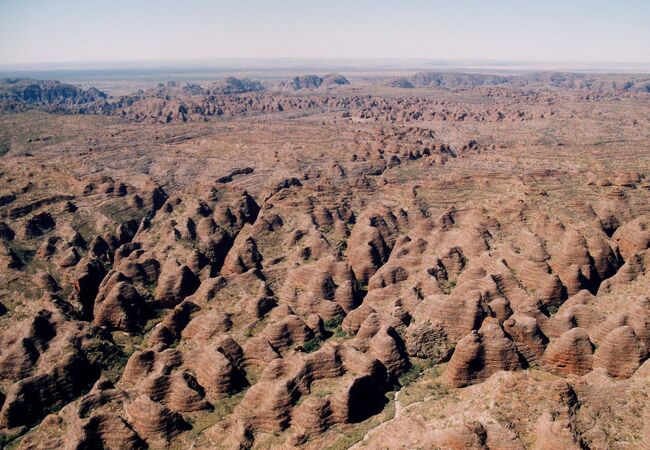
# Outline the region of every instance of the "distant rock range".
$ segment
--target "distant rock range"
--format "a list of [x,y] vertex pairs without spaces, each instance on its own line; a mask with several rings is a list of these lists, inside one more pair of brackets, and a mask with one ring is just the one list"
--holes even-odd
[[335,73],[331,73],[322,77],[315,75],[297,76],[290,80],[278,83],[278,87],[283,90],[291,90],[314,89],[329,88],[335,86],[341,86],[350,84],[347,78]]
[[84,90],[73,85],[56,81],[19,78],[0,79],[0,110],[11,110],[20,111],[28,109],[30,105],[48,106],[52,109],[62,109],[99,102],[105,102],[108,97],[105,93],[95,88]]
[[258,92],[266,90],[260,81],[255,80],[251,80],[247,78],[241,79],[233,77],[229,77],[224,80],[216,82],[209,88],[209,93],[216,95],[224,95],[251,92]]
[[299,91],[304,90],[321,90],[350,84],[347,78],[339,74],[331,73],[323,76],[310,74],[294,77],[288,80],[283,80],[276,82],[262,82],[245,78],[240,79],[232,76],[215,82],[204,88],[196,84],[187,83],[182,85],[175,81],[171,81],[165,84],[161,83],[155,90],[146,92],[158,95],[171,95],[175,96],[188,95],[227,95],[257,92]]
[[209,101],[216,97],[247,93],[312,90],[321,90],[351,84],[344,76],[332,73],[323,76],[313,75],[297,76],[291,79],[265,85],[261,81],[242,78],[228,77],[204,87],[197,84],[174,81],[159,84],[153,88],[114,98],[95,88],[85,90],[76,86],[58,81],[29,79],[25,78],[9,79],[0,79],[0,111],[25,111],[29,109],[38,108],[53,112],[114,114],[115,110],[128,106],[145,99],[182,100],[199,97]]
[[426,72],[419,72],[409,77],[400,77],[389,80],[386,84],[391,87],[406,88],[452,87],[473,87],[487,85],[498,85],[511,83],[515,77],[476,74],[454,73]]
[[646,76],[632,76],[624,80],[620,78],[611,81],[607,76],[596,74],[565,73],[555,72],[538,72],[520,75],[498,75],[448,72],[419,72],[409,77],[399,77],[388,80],[385,84],[390,87],[401,88],[471,88],[483,86],[526,87],[558,88],[603,91],[614,90],[637,92],[650,92],[650,78]]
[[[19,112],[36,109],[54,113],[79,114],[96,114],[120,117],[131,122],[169,123],[174,122],[202,122],[217,117],[232,117],[253,114],[283,113],[307,109],[344,111],[343,118],[356,117],[364,121],[371,118],[392,121],[407,120],[502,120],[507,117],[495,108],[488,108],[475,117],[465,111],[445,109],[435,104],[413,104],[409,94],[397,101],[412,105],[407,113],[392,100],[376,97],[359,97],[346,88],[351,83],[341,74],[332,73],[324,75],[303,75],[280,81],[262,81],[229,77],[204,86],[174,81],[159,84],[152,88],[117,97],[111,97],[95,88],[85,89],[57,81],[22,79],[0,79],[0,111]],[[560,89],[565,96],[644,96],[650,94],[650,77],[643,75],[580,74],[543,72],[518,75],[496,75],[442,72],[420,72],[408,77],[376,80],[373,84],[408,90],[416,88],[429,89],[480,89],[480,96],[521,96],[556,95]]]
[[181,83],[177,81],[169,81],[166,83],[160,83],[154,88],[146,90],[140,90],[136,93],[120,97],[119,99],[137,97],[174,98],[183,98],[197,96],[213,96],[239,94],[253,92],[260,92],[266,90],[262,83],[256,80],[251,80],[247,78],[241,79],[233,77],[229,77],[222,80],[217,81],[205,87],[194,83]]
[[182,85],[175,81],[159,84],[156,89],[144,92],[157,96],[163,95],[179,97],[186,95],[202,95],[213,96],[239,94],[258,92],[299,91],[304,90],[321,90],[350,84],[349,79],[339,74],[332,73],[322,76],[310,74],[294,77],[288,80],[282,80],[278,82],[269,82],[265,83],[247,78],[240,79],[232,76],[215,82],[204,88],[196,84],[186,83]]

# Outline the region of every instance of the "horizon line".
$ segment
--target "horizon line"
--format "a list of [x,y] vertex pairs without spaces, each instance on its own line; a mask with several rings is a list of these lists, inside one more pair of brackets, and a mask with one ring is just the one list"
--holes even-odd
[[553,59],[507,59],[485,58],[440,58],[418,57],[291,57],[279,57],[217,57],[195,58],[165,59],[130,59],[49,61],[22,63],[0,63],[0,70],[5,71],[13,69],[20,69],[43,70],[59,68],[59,70],[81,68],[107,68],[107,66],[137,66],[158,64],[162,65],[177,66],[187,64],[187,69],[190,65],[221,64],[230,62],[249,63],[267,63],[280,62],[289,63],[293,62],[326,63],[342,62],[349,63],[394,63],[423,63],[432,64],[439,63],[447,65],[461,64],[510,65],[564,65],[587,66],[607,68],[607,66],[644,66],[650,68],[650,61],[608,61]]

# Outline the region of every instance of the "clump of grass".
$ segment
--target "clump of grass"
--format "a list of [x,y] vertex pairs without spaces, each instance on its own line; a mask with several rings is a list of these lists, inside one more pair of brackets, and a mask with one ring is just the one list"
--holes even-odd
[[329,330],[331,330],[341,326],[344,317],[338,316],[331,319],[324,321],[324,327]]
[[144,290],[153,298],[155,296],[155,292],[157,285],[157,280],[143,285]]
[[243,333],[246,338],[250,338],[255,336],[260,332],[262,331],[266,324],[266,317],[264,317],[264,318],[250,325],[245,328]]
[[234,409],[244,396],[244,391],[242,391],[219,400],[213,403],[213,410],[208,412],[202,413],[193,418],[189,418],[188,421],[192,428],[191,433],[194,437],[198,437],[202,432],[230,415],[234,410]]
[[368,289],[367,283],[361,280],[357,280],[356,283],[356,287],[358,291],[360,291],[364,295],[367,293]]
[[417,364],[412,364],[408,371],[401,375],[398,379],[400,386],[405,387],[409,385],[415,381],[419,377],[422,372],[422,367]]
[[253,366],[246,368],[246,373],[245,375],[250,385],[254,385],[260,379],[262,371],[259,367]]
[[302,346],[303,350],[307,353],[311,353],[319,349],[321,345],[319,341],[316,339],[312,339],[303,343]]
[[347,338],[347,333],[343,330],[341,326],[344,317],[339,316],[328,320],[324,322],[324,326],[325,330],[332,334],[330,336],[337,338]]
[[152,311],[149,318],[144,325],[142,330],[142,334],[146,334],[152,330],[155,326],[163,320],[168,311],[164,309],[157,309]]
[[450,394],[450,390],[444,385],[438,382],[434,382],[428,386],[429,391],[429,395],[435,399],[439,399],[447,396]]
[[16,448],[20,444],[21,436],[28,431],[28,427],[22,427],[18,432],[14,433],[0,433],[0,449],[12,449]]
[[549,316],[555,315],[558,312],[559,308],[555,305],[551,305],[547,307],[546,306],[547,313],[548,311]]

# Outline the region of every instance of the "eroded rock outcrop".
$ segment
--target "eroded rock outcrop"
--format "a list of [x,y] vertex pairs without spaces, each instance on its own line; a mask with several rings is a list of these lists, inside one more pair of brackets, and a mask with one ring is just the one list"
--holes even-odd
[[445,373],[446,380],[450,385],[459,387],[484,380],[494,373],[500,370],[514,370],[523,367],[522,359],[517,350],[515,345],[506,335],[500,324],[496,321],[488,319],[484,322],[479,331],[473,331],[467,336],[458,342]]
[[154,297],[157,302],[163,306],[170,307],[176,306],[186,297],[194,293],[199,285],[199,281],[189,267],[180,264],[170,257],[162,267]]
[[180,414],[174,412],[144,395],[138,397],[132,402],[125,406],[126,418],[132,426],[144,440],[153,445],[159,445],[167,441],[188,427]]
[[8,392],[0,413],[0,424],[6,428],[32,424],[53,409],[61,407],[78,396],[91,386],[97,377],[97,373],[90,365],[85,357],[77,353],[68,353],[47,372],[24,378],[12,385]]
[[647,351],[644,345],[635,334],[633,329],[627,326],[621,326],[609,332],[601,342],[594,355],[594,368],[603,367],[610,376],[620,378],[627,378],[633,375],[640,365],[647,357]]
[[557,373],[566,374],[583,375],[592,370],[593,364],[593,346],[586,331],[580,328],[573,328],[563,334],[558,338],[550,342],[543,357],[544,364],[548,366],[550,370]]

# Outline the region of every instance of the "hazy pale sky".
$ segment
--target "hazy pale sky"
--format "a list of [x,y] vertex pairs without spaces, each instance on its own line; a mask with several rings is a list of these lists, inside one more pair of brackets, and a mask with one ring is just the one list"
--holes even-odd
[[650,0],[444,0],[228,0],[0,0],[0,64],[53,63],[67,62],[236,58],[417,58],[444,59],[493,59],[517,61],[626,62],[650,63]]

